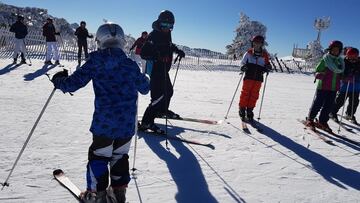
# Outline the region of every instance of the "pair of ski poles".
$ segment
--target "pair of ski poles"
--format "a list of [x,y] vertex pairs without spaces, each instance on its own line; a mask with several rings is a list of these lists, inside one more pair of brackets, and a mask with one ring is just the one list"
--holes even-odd
[[[225,121],[228,117],[228,115],[230,110],[236,94],[237,92],[244,75],[244,72],[240,72],[241,77],[240,78],[234,93],[231,101],[226,114],[224,118],[225,118]],[[261,114],[263,102],[264,97],[267,83],[268,74],[266,74],[264,85],[261,101],[259,111],[258,118],[256,119],[260,120],[261,118]]]

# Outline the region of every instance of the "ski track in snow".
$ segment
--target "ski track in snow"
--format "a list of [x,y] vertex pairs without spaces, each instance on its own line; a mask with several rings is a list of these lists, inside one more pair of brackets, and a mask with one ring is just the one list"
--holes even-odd
[[[127,202],[140,202],[139,195],[143,203],[174,202],[194,203],[204,202],[359,202],[360,178],[360,148],[340,140],[330,138],[337,146],[330,146],[307,132],[296,119],[302,119],[307,115],[315,90],[312,76],[300,74],[271,73],[268,78],[261,117],[261,127],[265,130],[260,133],[250,126],[251,135],[242,132],[238,111],[239,90],[236,96],[227,120],[220,125],[209,125],[180,121],[170,121],[168,132],[171,136],[177,136],[206,143],[210,142],[215,146],[214,150],[201,146],[190,145],[169,139],[167,150],[164,139],[145,135],[139,137],[137,144],[136,165],[136,186],[134,179],[130,182],[127,194]],[[72,196],[53,179],[52,173],[54,169],[61,168],[80,189],[85,189],[85,174],[88,148],[91,142],[91,134],[88,130],[92,119],[94,94],[90,84],[71,95],[56,91],[9,181],[10,185],[0,192],[0,202],[76,202]],[[32,60],[33,66],[22,65],[13,69],[3,70],[12,60],[0,60],[0,104],[1,108],[0,121],[0,183],[5,180],[23,144],[53,87],[51,83],[44,73],[54,74],[64,68],[42,69],[44,63],[39,60]],[[239,78],[238,73],[225,71],[193,71],[179,69],[170,109],[183,116],[203,119],[220,120],[224,118]],[[139,114],[142,115],[149,102],[149,94],[139,98]],[[342,130],[341,133],[351,139],[360,141],[360,130],[355,128],[356,135]],[[75,71],[76,63],[64,61],[65,68]],[[131,169],[133,165],[134,143],[129,152]],[[155,120],[161,127],[165,126],[165,120]],[[254,113],[257,118],[261,96]],[[338,126],[333,122],[329,121],[330,126],[335,130]],[[174,78],[175,68],[170,73]]]

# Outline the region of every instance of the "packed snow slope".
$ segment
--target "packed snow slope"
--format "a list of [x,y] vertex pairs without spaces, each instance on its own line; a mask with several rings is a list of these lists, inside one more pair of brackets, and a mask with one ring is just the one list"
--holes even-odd
[[[299,74],[271,73],[268,77],[260,119],[261,133],[250,127],[251,134],[243,133],[238,113],[239,90],[236,95],[227,120],[219,125],[215,125],[178,121],[169,121],[168,136],[176,136],[204,143],[212,143],[216,149],[169,140],[167,146],[164,138],[139,133],[134,157],[134,138],[130,153],[130,168],[136,167],[136,177],[131,180],[127,193],[127,201],[132,202],[157,203],[161,202],[206,203],[219,202],[223,203],[240,202],[360,202],[360,146],[329,136],[336,146],[327,144],[305,129],[297,119],[304,119],[311,104],[315,90],[312,74]],[[58,202],[76,202],[72,196],[53,179],[52,174],[53,169],[61,168],[74,183],[84,190],[86,186],[85,175],[88,148],[91,142],[91,134],[88,130],[92,119],[94,94],[90,84],[71,95],[56,91],[9,181],[10,186],[0,191],[0,199],[1,203],[16,202]],[[53,74],[63,69],[59,67],[43,68],[43,61],[33,60],[33,66],[22,65],[17,67],[11,66],[11,59],[0,60],[0,182],[4,182],[11,168],[53,87],[45,73]],[[218,120],[223,120],[240,77],[239,72],[225,71],[193,71],[180,69],[178,73],[170,109],[185,117]],[[353,133],[341,130],[340,134],[360,142],[360,128],[344,120],[345,125],[353,129]],[[139,97],[139,115],[142,115],[149,102],[149,95]],[[75,62],[64,62],[65,68],[73,72],[76,66]],[[166,121],[159,119],[156,124],[164,128]],[[261,95],[254,113],[258,117]],[[329,120],[330,126],[337,132],[337,124]],[[172,79],[176,70],[171,70]]]

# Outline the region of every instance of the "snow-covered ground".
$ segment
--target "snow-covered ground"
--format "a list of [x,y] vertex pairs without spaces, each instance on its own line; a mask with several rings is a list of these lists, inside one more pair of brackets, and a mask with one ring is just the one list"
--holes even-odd
[[[220,125],[213,125],[176,121],[171,121],[168,132],[169,136],[177,136],[202,142],[210,142],[215,146],[214,150],[207,147],[191,145],[169,140],[168,149],[163,138],[140,134],[138,139],[135,164],[137,179],[130,182],[127,194],[128,202],[160,203],[164,202],[199,203],[219,202],[223,203],[238,202],[360,202],[360,147],[332,137],[336,146],[328,145],[303,129],[302,125],[296,120],[305,117],[311,104],[315,88],[312,76],[300,74],[288,74],[274,73],[269,75],[261,117],[262,134],[250,127],[251,135],[244,134],[240,127],[240,120],[237,113],[238,93],[227,120]],[[59,202],[76,202],[74,198],[52,178],[52,170],[62,168],[71,180],[81,188],[85,190],[85,170],[88,148],[91,142],[91,133],[88,131],[92,117],[94,99],[92,85],[88,85],[71,96],[57,91],[52,99],[9,181],[10,185],[0,192],[0,202]],[[48,70],[42,68],[42,61],[34,60],[32,66],[23,65],[15,68],[8,67],[10,60],[0,60],[0,182],[4,182],[22,146],[53,87],[51,83],[44,73],[52,74],[63,69],[58,67]],[[199,71],[179,70],[174,93],[170,108],[182,116],[218,120],[224,118],[234,91],[240,77],[237,72],[219,71]],[[341,134],[360,142],[360,128],[346,122],[350,126],[354,127],[355,134],[342,130]],[[139,97],[139,114],[142,115],[149,101],[149,95]],[[133,168],[134,143],[130,152],[130,168]],[[65,66],[73,71],[76,64],[72,62],[64,62]],[[334,130],[338,127],[334,122],[328,121]],[[157,123],[164,127],[164,121],[158,119]],[[255,112],[257,117],[260,100]],[[172,78],[175,71],[171,71]]]

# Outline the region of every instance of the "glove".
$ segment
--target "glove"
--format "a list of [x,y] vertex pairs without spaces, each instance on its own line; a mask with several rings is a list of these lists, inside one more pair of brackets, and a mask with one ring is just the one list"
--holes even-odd
[[60,32],[55,32],[55,35],[60,35]]
[[93,35],[89,35],[89,38],[93,38],[94,36]]
[[315,78],[315,79],[322,80],[324,79],[324,74],[322,73],[316,73]]
[[55,74],[53,76],[51,80],[51,81],[54,85],[56,87],[55,85],[56,81],[67,78],[68,76],[68,70],[64,69],[63,71],[58,72]]
[[185,52],[179,49],[177,51],[178,56],[179,54],[180,59],[185,57]]
[[241,67],[241,71],[244,72],[246,72],[248,68],[247,69],[247,65],[246,67],[245,65]]

